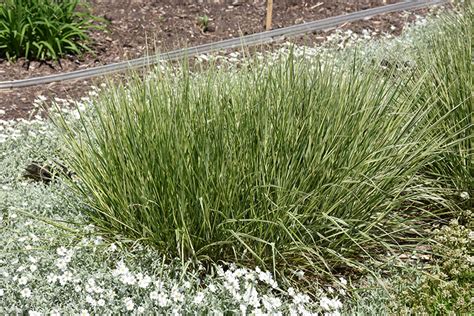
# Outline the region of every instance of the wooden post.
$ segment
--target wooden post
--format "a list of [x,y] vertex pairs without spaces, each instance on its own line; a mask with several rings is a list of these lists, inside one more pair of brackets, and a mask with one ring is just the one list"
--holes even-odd
[[273,4],[273,0],[267,0],[266,13],[266,23],[265,27],[267,31],[271,30],[272,28],[272,18]]

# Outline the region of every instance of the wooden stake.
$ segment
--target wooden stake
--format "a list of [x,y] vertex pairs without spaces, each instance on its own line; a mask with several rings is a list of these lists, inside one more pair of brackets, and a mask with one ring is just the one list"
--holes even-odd
[[266,30],[268,31],[272,29],[272,18],[273,4],[273,0],[267,0],[266,15]]

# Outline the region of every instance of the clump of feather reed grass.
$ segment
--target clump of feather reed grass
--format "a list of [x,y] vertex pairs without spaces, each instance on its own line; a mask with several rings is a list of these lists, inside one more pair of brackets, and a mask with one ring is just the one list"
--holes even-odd
[[423,107],[428,103],[434,104],[434,111],[430,111],[433,118],[442,122],[438,129],[434,133],[442,132],[449,141],[445,143],[446,148],[434,163],[429,165],[429,171],[435,178],[441,178],[447,183],[447,187],[454,189],[458,195],[468,194],[471,207],[473,207],[474,181],[474,113],[473,90],[473,57],[472,53],[473,41],[473,16],[472,3],[470,6],[466,4],[465,8],[456,14],[445,14],[438,23],[433,23],[429,32],[421,35],[420,44],[415,52],[416,63],[414,79],[422,78],[420,88],[416,97],[419,106]]
[[[432,115],[435,103],[406,97],[406,88],[415,96],[421,93],[422,83],[407,84],[402,79],[397,86],[390,80],[382,80],[378,68],[360,70],[360,62],[340,66],[337,61],[303,60],[290,57],[279,60],[270,68],[257,63],[233,73],[211,67],[197,75],[190,74],[185,67],[176,73],[157,70],[154,75],[143,79],[133,76],[126,84],[109,88],[94,103],[92,114],[80,117],[83,129],[64,120],[56,121],[64,130],[66,162],[79,178],[72,186],[84,200],[91,220],[106,233],[119,234],[149,243],[168,256],[205,261],[232,261],[242,265],[259,266],[286,274],[291,271],[301,270],[313,273],[331,273],[335,267],[348,266],[363,268],[363,261],[377,252],[401,247],[400,230],[410,229],[421,237],[423,229],[416,224],[421,217],[437,218],[436,210],[451,208],[434,179],[423,173],[449,146],[442,127],[445,117]],[[395,216],[403,210],[415,216]]]

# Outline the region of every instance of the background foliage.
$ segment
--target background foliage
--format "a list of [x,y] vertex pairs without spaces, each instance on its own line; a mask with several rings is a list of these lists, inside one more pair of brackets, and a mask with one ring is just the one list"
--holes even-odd
[[16,59],[22,57],[41,60],[50,59],[57,59],[67,53],[77,54],[90,49],[87,43],[90,39],[87,31],[97,27],[94,23],[97,19],[87,12],[87,7],[81,3],[81,10],[78,10],[79,0],[5,0],[0,2],[0,56],[9,59]]

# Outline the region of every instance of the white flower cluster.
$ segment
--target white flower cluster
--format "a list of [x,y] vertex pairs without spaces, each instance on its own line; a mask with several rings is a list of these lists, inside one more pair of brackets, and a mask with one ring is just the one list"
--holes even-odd
[[74,250],[70,249],[69,250],[64,247],[61,247],[57,249],[57,253],[59,257],[56,261],[56,266],[61,270],[66,270],[68,263],[71,261],[74,254]]
[[[242,314],[263,315],[316,315],[320,312],[332,311],[335,316],[342,307],[342,304],[336,306],[330,305],[335,308],[325,310],[321,304],[320,308],[307,294],[297,292],[294,288],[290,288],[286,291],[280,288],[277,282],[269,271],[263,271],[257,266],[254,271],[244,268],[238,268],[231,263],[226,271],[221,267],[217,267],[217,274],[219,278],[213,281],[220,281],[223,287],[233,300],[239,304],[239,310]],[[215,283],[208,286],[208,290],[215,292]],[[276,296],[274,290],[278,290],[280,294]]]
[[22,118],[14,120],[0,120],[0,144],[5,143],[9,139],[13,140],[18,139],[24,135],[27,129],[26,136],[33,138],[38,137],[47,133],[49,128],[45,123],[45,122],[38,114],[31,120],[22,119]]

